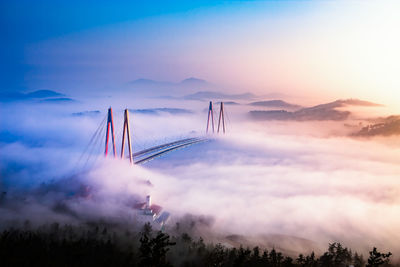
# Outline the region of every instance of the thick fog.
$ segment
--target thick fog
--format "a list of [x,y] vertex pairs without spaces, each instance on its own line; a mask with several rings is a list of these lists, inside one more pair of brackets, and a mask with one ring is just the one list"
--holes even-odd
[[[129,108],[134,151],[188,136],[205,136],[208,102],[191,100],[146,98],[142,99],[101,98],[93,100],[81,99],[71,103],[55,104],[21,101],[1,104],[1,133],[0,185],[2,193],[0,200],[1,227],[20,225],[27,219],[35,224],[53,222],[77,223],[91,220],[104,219],[129,225],[134,217],[132,209],[135,202],[142,201],[149,193],[155,202],[171,213],[170,225],[187,214],[209,218],[210,223],[208,231],[215,234],[215,240],[233,234],[241,235],[256,240],[275,236],[277,244],[294,237],[305,242],[310,249],[326,248],[328,242],[338,242],[362,252],[374,246],[400,254],[400,193],[400,141],[395,137],[365,139],[348,137],[349,130],[340,122],[300,122],[252,121],[247,117],[248,105],[226,106],[227,118],[227,134],[207,135],[209,141],[176,151],[142,165],[130,165],[129,160],[103,156],[105,131],[93,146],[86,149],[91,137],[103,120],[110,103],[114,111],[118,156],[120,152],[124,108]],[[139,110],[150,108],[179,108],[188,111],[178,114],[162,111],[146,114]]]

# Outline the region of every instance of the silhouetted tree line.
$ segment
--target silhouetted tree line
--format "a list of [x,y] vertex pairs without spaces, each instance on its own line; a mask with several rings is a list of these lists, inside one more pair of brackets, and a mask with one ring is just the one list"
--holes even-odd
[[296,258],[286,256],[274,249],[268,251],[255,247],[251,249],[242,247],[236,248],[229,248],[219,244],[205,244],[202,238],[194,240],[189,234],[185,233],[172,237],[162,231],[154,231],[150,224],[145,224],[140,233],[109,231],[107,226],[101,225],[95,225],[80,227],[67,225],[62,227],[57,223],[34,230],[26,229],[13,229],[5,230],[0,233],[0,266],[135,266],[152,267],[159,266],[163,267],[176,266],[192,267],[203,266],[244,266],[287,267],[339,267],[352,266],[357,267],[400,266],[390,264],[391,253],[381,253],[374,247],[369,253],[369,257],[365,260],[362,255],[353,252],[339,243],[329,244],[328,250],[318,257],[313,252],[308,255],[300,255]]

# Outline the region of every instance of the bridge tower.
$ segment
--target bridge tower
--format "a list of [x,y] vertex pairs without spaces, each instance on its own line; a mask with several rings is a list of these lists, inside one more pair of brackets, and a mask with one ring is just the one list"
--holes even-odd
[[112,109],[111,106],[108,110],[108,114],[107,125],[106,133],[105,150],[105,156],[107,156],[108,152],[108,147],[109,139],[110,129],[111,127],[111,132],[113,148],[113,154],[115,158],[116,156],[116,151],[115,140],[114,127],[113,120]]
[[122,141],[121,154],[121,158],[123,158],[124,154],[125,137],[127,136],[127,140],[129,152],[129,155],[130,163],[133,164],[132,148],[131,143],[131,139],[129,121],[129,114],[128,109],[125,109],[124,114],[124,119],[123,134]]
[[224,109],[224,105],[222,101],[221,100],[220,107],[220,111],[219,115],[218,126],[217,132],[218,134],[220,130],[221,120],[222,122],[222,127],[224,135],[225,133],[225,126]]
[[215,130],[214,129],[214,123],[213,110],[213,106],[212,101],[210,101],[209,106],[208,115],[207,124],[206,133],[208,133],[210,121],[210,116],[211,118],[212,130],[213,134]]

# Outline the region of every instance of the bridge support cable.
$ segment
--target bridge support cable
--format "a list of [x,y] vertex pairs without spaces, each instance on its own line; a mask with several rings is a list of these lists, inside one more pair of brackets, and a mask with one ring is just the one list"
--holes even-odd
[[219,115],[218,124],[217,133],[221,132],[220,131],[220,127],[221,123],[222,120],[222,127],[224,135],[225,133],[225,124],[224,107],[223,103],[221,100],[220,107],[220,111]]
[[[185,138],[155,146],[133,153],[132,142],[132,135],[130,130],[129,113],[128,109],[124,109],[124,122],[122,130],[121,158],[124,158],[125,146],[126,141],[128,145],[130,164],[141,164],[162,156],[167,153],[193,145],[199,143],[209,141],[209,138],[201,138],[197,137]],[[88,171],[94,166],[100,157],[101,154],[95,150],[100,148],[105,136],[105,146],[104,155],[107,156],[111,136],[114,157],[117,157],[116,142],[116,138],[115,131],[112,108],[110,107],[107,114],[97,128],[80,158],[77,165],[80,165],[83,158],[87,156],[86,161],[80,171]],[[214,134],[215,131],[214,118],[214,112],[212,102],[210,102],[207,125],[207,133],[211,126]],[[219,117],[218,128],[218,133],[222,124],[222,128],[225,134],[225,116],[223,104],[222,103]],[[105,129],[106,136],[103,135]],[[106,124],[103,123],[107,120]]]
[[[104,137],[104,136],[105,135],[101,134],[104,130],[105,128],[105,124],[103,124],[96,138],[95,139],[91,150],[89,151],[87,159],[83,167],[84,170],[88,165],[89,165],[89,171],[95,165],[100,155],[101,154],[97,152],[96,149],[98,150],[99,149],[101,144]],[[94,154],[94,160],[89,164],[89,162],[93,157],[92,157]]]
[[212,130],[213,134],[215,132],[214,125],[214,118],[213,105],[211,100],[209,104],[208,117],[207,122],[206,133],[208,133],[210,122],[210,117],[211,119]]
[[111,130],[112,141],[113,149],[113,154],[115,158],[117,156],[116,152],[115,139],[114,126],[113,119],[112,110],[111,106],[108,110],[107,127],[106,133],[105,150],[104,154],[105,154],[106,157],[108,153],[108,149],[110,130]]
[[124,152],[125,139],[127,136],[127,140],[128,146],[130,163],[133,164],[133,157],[132,152],[131,139],[129,123],[129,114],[128,109],[125,109],[124,114],[124,121],[123,132],[122,141],[121,154],[121,158],[123,158]]
[[106,120],[107,116],[105,116],[99,125],[94,133],[91,137],[90,140],[81,154],[76,164],[75,170],[79,168],[82,161],[82,160],[88,151],[89,150],[91,150],[91,146],[94,146],[93,143],[94,140],[96,140],[103,129],[104,127],[104,123]]

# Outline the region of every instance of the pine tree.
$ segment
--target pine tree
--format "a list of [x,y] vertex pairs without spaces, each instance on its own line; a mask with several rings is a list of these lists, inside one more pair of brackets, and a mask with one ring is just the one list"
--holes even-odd
[[362,255],[360,255],[356,252],[354,255],[353,259],[353,263],[354,267],[364,267],[365,265],[365,260],[364,260]]
[[140,245],[139,249],[140,253],[140,262],[141,266],[151,266],[152,262],[152,249],[151,240],[152,228],[150,224],[151,223],[146,223],[143,228],[142,233],[141,231]]
[[166,259],[166,255],[169,250],[169,246],[172,246],[176,244],[176,243],[170,241],[170,239],[169,235],[159,231],[156,237],[151,240],[150,244],[152,248],[151,252],[152,254],[152,260],[153,266],[170,266]]
[[390,259],[389,259],[392,254],[391,252],[385,253],[387,254],[378,252],[376,247],[374,247],[372,251],[369,252],[370,256],[368,259],[368,265],[367,263],[366,267],[377,267],[382,265],[384,266],[388,264]]

